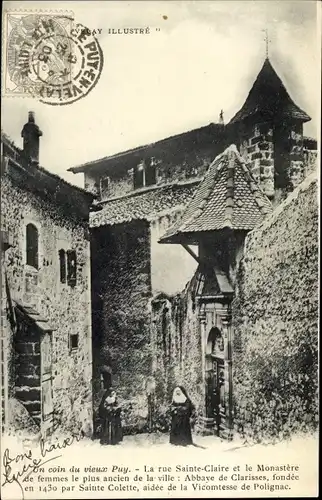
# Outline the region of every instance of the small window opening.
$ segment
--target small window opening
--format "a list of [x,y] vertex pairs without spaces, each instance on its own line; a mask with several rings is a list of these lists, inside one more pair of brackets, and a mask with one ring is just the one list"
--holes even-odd
[[38,229],[32,224],[28,224],[26,228],[26,264],[33,267],[38,270],[39,265],[38,261],[39,257],[38,253],[39,251],[38,247],[39,245],[39,240]]
[[73,350],[78,348],[79,340],[79,335],[77,334],[71,334],[70,337],[70,350]]

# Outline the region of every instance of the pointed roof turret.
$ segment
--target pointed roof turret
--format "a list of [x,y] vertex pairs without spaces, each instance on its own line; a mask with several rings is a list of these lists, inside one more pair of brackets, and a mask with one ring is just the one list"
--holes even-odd
[[240,155],[235,145],[231,145],[212,162],[204,178],[199,185],[193,197],[183,213],[180,220],[166,232],[164,236],[158,241],[162,243],[174,243],[197,244],[199,240],[198,234],[227,228],[245,231],[252,230],[264,217],[268,213],[272,212],[272,206],[269,200],[262,191],[250,172],[244,160]]
[[286,118],[306,122],[311,119],[306,113],[295,104],[289,95],[282,81],[274,69],[269,59],[266,58],[262,68],[257,77],[253,85],[243,106],[230,121],[231,124],[245,120],[246,118],[257,117],[267,118],[271,117]]

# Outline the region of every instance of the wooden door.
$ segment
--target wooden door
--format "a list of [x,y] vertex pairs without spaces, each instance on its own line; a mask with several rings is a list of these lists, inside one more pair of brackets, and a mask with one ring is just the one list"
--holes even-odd
[[213,359],[212,376],[212,389],[211,408],[212,416],[215,421],[215,428],[217,435],[219,435],[223,420],[225,419],[225,404],[224,381],[224,361],[221,359],[217,359]]

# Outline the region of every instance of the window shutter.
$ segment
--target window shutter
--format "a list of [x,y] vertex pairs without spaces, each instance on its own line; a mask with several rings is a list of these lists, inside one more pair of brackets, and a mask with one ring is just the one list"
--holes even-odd
[[77,271],[76,262],[76,251],[74,250],[68,250],[67,253],[67,284],[70,286],[75,286],[76,284],[76,269]]
[[59,252],[60,273],[60,282],[62,283],[66,283],[66,257],[65,250],[61,249]]

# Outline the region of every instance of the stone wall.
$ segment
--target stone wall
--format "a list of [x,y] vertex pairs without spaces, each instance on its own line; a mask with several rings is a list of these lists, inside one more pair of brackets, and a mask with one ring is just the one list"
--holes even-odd
[[155,399],[155,418],[154,425],[161,430],[166,429],[169,422],[169,416],[168,412],[173,390],[176,385],[183,385],[186,389],[197,410],[197,414],[202,413],[203,407],[202,359],[201,336],[198,329],[198,307],[194,300],[193,285],[194,277],[181,293],[171,296],[160,294],[152,299],[152,305],[153,375],[156,382]]
[[10,372],[11,358],[10,354],[12,342],[12,337],[9,323],[6,312],[7,304],[7,298],[4,269],[5,271],[5,243],[3,240],[5,239],[4,232],[1,230],[1,272],[0,276],[1,284],[1,313],[0,320],[1,318],[0,333],[0,372],[1,394],[1,429],[3,433],[6,430],[8,425],[8,405],[11,385],[10,382]]
[[273,129],[271,124],[267,123],[260,123],[262,124],[250,125],[244,128],[240,132],[240,150],[242,155],[250,164],[250,168],[255,178],[260,185],[266,195],[271,198],[274,194],[274,162],[273,153],[274,149],[273,144]]
[[146,152],[143,159],[128,158],[123,165],[117,165],[112,169],[111,167],[104,172],[103,170],[96,172],[85,172],[85,177],[84,184],[86,189],[96,194],[100,194],[101,179],[109,176],[109,189],[101,198],[103,201],[109,198],[119,197],[128,194],[134,190],[134,168],[141,163],[145,165],[150,165],[151,161],[155,164],[156,174],[156,181],[154,185],[161,186],[177,182],[202,178],[206,172],[210,164],[215,158],[224,148],[224,144],[212,144],[205,147],[201,150],[185,150],[181,149],[170,152],[162,157],[146,156]]
[[109,188],[107,193],[101,193],[101,200],[103,201],[109,198],[112,198],[122,196],[133,191],[133,169],[129,169],[127,172],[120,175],[115,176],[117,177],[111,176],[109,178]]
[[289,138],[290,142],[290,168],[289,177],[291,190],[295,189],[304,179],[304,166],[303,143],[303,124],[293,124],[291,129]]
[[240,152],[245,159],[249,162],[253,175],[260,184],[266,195],[270,198],[274,198],[273,203],[275,207],[291,191],[295,189],[316,166],[317,151],[315,139],[303,137],[303,124],[296,122],[286,124],[278,123],[274,124],[269,122],[257,124],[240,124],[237,133]]
[[92,172],[84,172],[84,188],[88,191],[98,196],[101,201],[105,201],[107,199],[122,196],[132,191],[133,191],[133,169],[129,169],[128,171],[119,173],[116,169],[115,175],[111,175]]
[[317,150],[313,150],[304,148],[303,154],[304,158],[304,178],[306,177],[317,170],[317,159],[318,157]]
[[147,378],[151,373],[150,322],[149,301],[151,297],[150,252],[150,238],[149,223],[142,221],[135,221],[131,223],[92,229],[92,259],[93,327],[93,353],[95,382],[94,387],[95,409],[97,409],[103,390],[100,378],[100,369],[105,365],[113,371],[112,382],[124,407],[123,420],[125,433],[142,430],[146,424],[147,408],[145,385]]
[[238,431],[253,438],[260,439],[264,437],[285,437],[297,430],[306,431],[314,428],[317,424],[317,358],[318,336],[318,235],[317,182],[313,173],[256,229],[247,236],[244,257],[240,265],[233,308],[234,343],[233,356],[233,386],[235,402],[235,424]]
[[177,181],[182,181],[194,178],[203,177],[208,169],[209,165],[214,159],[217,153],[217,151],[213,148],[209,148],[202,151],[191,151],[183,156],[184,157],[178,155],[168,160],[165,159],[157,161],[157,184],[161,185]]
[[84,189],[90,192],[95,195],[99,195],[100,185],[100,178],[93,172],[84,172]]
[[[91,328],[90,266],[90,252],[87,223],[64,215],[56,204],[50,202],[50,198],[45,201],[28,191],[18,188],[7,175],[2,175],[1,208],[3,228],[9,232],[13,246],[6,251],[5,262],[12,299],[34,307],[53,329],[53,386],[54,428],[58,428],[62,431],[74,432],[81,428],[90,434],[92,423],[92,391]],[[60,282],[59,252],[60,248],[76,250],[77,262],[77,270],[76,285],[72,287]],[[32,268],[26,264],[26,226],[29,222],[37,226],[39,233],[39,269]],[[70,349],[70,338],[71,334],[78,335],[78,349]]]

